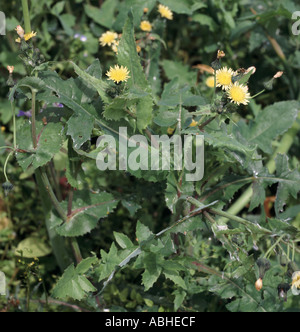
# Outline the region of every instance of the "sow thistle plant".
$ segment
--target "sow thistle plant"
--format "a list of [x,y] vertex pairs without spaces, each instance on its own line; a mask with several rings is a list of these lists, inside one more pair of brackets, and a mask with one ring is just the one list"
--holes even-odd
[[[195,71],[173,61],[162,59],[168,25],[180,10],[174,3],[174,9],[157,3],[150,8],[139,7],[139,20],[130,11],[121,32],[113,24],[99,38],[100,51],[110,47],[107,64],[95,59],[87,69],[82,69],[74,61],[67,61],[72,69],[72,78],[64,79],[54,70],[56,63],[47,60],[36,46],[27,8],[23,0],[25,29],[17,27],[19,54],[27,73],[23,79],[15,80],[13,66],[8,67],[9,99],[13,116],[13,144],[0,148],[10,151],[4,166],[5,182],[2,187],[8,196],[14,195],[13,181],[7,175],[10,158],[15,157],[23,172],[33,172],[45,213],[45,220],[52,252],[62,273],[52,289],[44,290],[46,300],[48,295],[61,301],[79,301],[89,308],[100,312],[116,293],[124,297],[131,287],[126,282],[139,279],[139,295],[134,296],[135,302],[131,309],[150,311],[161,306],[161,310],[186,311],[203,293],[210,294],[223,301],[229,311],[258,311],[262,312],[283,310],[285,302],[300,294],[299,251],[299,228],[283,213],[286,204],[297,200],[300,189],[300,172],[292,169],[288,154],[290,147],[285,145],[286,135],[292,127],[295,138],[299,128],[294,128],[299,112],[299,103],[295,101],[284,101],[260,108],[246,117],[243,112],[264,90],[255,94],[249,89],[249,81],[255,78],[256,68],[241,69],[222,64],[228,60],[224,51],[218,50],[214,63],[196,66],[204,78],[202,84]],[[117,156],[125,149],[139,166],[156,150],[159,157],[165,156],[166,147],[171,146],[169,164],[181,155],[175,149],[176,137],[183,138],[181,161],[187,159],[197,160],[199,136],[204,136],[205,160],[205,175],[201,181],[188,181],[186,176],[191,169],[163,168],[163,161],[156,170],[140,167],[128,169],[129,160],[118,160],[120,169],[101,171],[96,168],[99,154],[105,153],[106,159]],[[104,220],[108,223],[114,240],[107,251],[84,252],[78,240],[102,235]],[[64,195],[59,195],[53,160],[63,155],[64,169],[59,171],[68,184]],[[112,220],[122,218],[125,210],[128,214],[127,223],[134,223],[134,234],[116,232]],[[18,127],[16,123],[16,107],[30,103],[31,116]],[[36,260],[27,263],[22,259],[19,263],[42,283],[43,277]],[[270,193],[275,195],[272,216],[266,214],[265,201]],[[265,89],[274,88],[274,84],[284,73],[279,72],[265,85]],[[31,285],[27,277],[27,309],[30,305]],[[98,142],[109,137],[111,143],[103,147]],[[161,304],[159,299],[167,289],[166,304]],[[188,137],[193,137],[192,148],[186,151]],[[126,130],[123,136],[118,135],[120,127]],[[164,199],[162,212],[157,206]],[[150,224],[161,215],[161,221]],[[145,218],[143,212],[151,209]],[[98,176],[105,180],[99,184]],[[119,289],[121,283],[126,289]]]

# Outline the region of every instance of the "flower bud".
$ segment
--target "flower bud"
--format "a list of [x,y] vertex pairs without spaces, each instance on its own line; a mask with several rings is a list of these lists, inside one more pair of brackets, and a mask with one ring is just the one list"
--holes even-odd
[[263,279],[267,271],[269,270],[271,266],[270,262],[267,259],[261,258],[259,259],[258,259],[256,263],[259,269],[259,278],[262,279]]
[[261,290],[263,287],[263,280],[260,278],[256,281],[255,286],[255,287],[257,291],[261,291]]
[[285,254],[281,254],[280,257],[280,264],[282,267],[286,267],[288,264],[288,259],[286,255]]
[[299,269],[296,263],[294,262],[290,262],[289,261],[288,266],[287,274],[291,279],[292,277],[293,276],[295,272],[299,271]]
[[13,74],[14,70],[14,66],[7,66],[7,70],[9,71],[9,74]]
[[221,64],[218,57],[217,59],[216,59],[216,60],[211,63],[211,66],[215,71],[220,69],[222,68]]
[[280,71],[276,73],[273,77],[275,79],[279,78],[285,73],[282,71]]
[[21,39],[24,38],[25,34],[25,32],[23,28],[19,25],[18,25],[15,30],[16,30],[16,31],[18,35]]
[[286,283],[284,284],[282,284],[278,285],[278,294],[279,298],[284,300],[284,302],[287,302],[287,294],[290,289],[290,285]]
[[5,196],[9,196],[8,195],[13,188],[13,184],[10,183],[10,182],[6,182],[2,184],[2,187],[4,191]]

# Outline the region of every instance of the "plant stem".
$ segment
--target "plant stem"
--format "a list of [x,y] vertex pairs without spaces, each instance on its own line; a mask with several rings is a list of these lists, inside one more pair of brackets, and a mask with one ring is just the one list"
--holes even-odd
[[[251,222],[243,218],[238,217],[227,212],[213,208],[209,207],[208,212],[210,212],[216,215],[218,215],[228,219],[232,220],[249,228],[256,228],[260,233],[262,232],[268,235],[271,235],[272,233],[271,231],[262,227],[258,226]],[[195,199],[196,198],[189,197],[187,200],[192,204],[200,208],[204,206],[202,203]],[[216,223],[219,224],[219,222]]]
[[13,147],[15,151],[17,146],[16,133],[16,121],[15,106],[15,102],[13,101],[12,100],[11,104],[13,119]]
[[47,192],[54,207],[62,220],[65,222],[67,221],[67,216],[64,210],[61,206],[55,195],[53,191],[47,175],[45,171],[40,168],[39,170],[41,178],[43,182],[43,184]]
[[[67,215],[64,210],[61,206],[54,193],[50,183],[47,175],[45,171],[40,168],[40,169],[37,170],[39,173],[44,186],[48,194],[53,205],[60,217],[64,222],[68,221]],[[78,243],[76,239],[77,238],[71,238],[71,245],[73,253],[77,263],[81,262],[82,261],[82,257]]]
[[217,116],[216,116],[214,117],[213,117],[209,119],[199,126],[199,130],[201,131],[209,124],[217,118]]
[[11,151],[7,157],[4,165],[4,174],[6,181],[6,182],[10,182],[8,178],[7,173],[6,171],[8,162],[11,156],[13,155],[14,151]]
[[37,148],[37,144],[36,127],[36,91],[34,90],[32,90],[32,117],[31,119],[32,123],[31,128],[32,136],[33,146],[35,150]]
[[28,0],[22,0],[23,15],[24,21],[25,30],[25,34],[31,33],[31,24],[29,10],[28,4]]
[[274,245],[272,245],[266,253],[265,252],[264,258],[267,258],[268,259],[271,254],[271,253],[276,247],[283,239],[286,235],[285,234],[283,235],[276,241]]

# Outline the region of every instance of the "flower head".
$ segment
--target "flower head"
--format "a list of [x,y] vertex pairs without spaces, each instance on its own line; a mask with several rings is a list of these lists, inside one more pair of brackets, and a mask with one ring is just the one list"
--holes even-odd
[[292,277],[292,291],[293,295],[300,295],[300,271],[298,271],[294,273]]
[[152,24],[148,21],[142,21],[140,25],[141,30],[147,32],[151,32],[152,30]]
[[215,81],[214,76],[209,76],[206,80],[205,82],[208,87],[213,88],[214,88],[215,84]]
[[103,47],[107,45],[110,46],[115,42],[118,37],[118,34],[114,32],[108,31],[107,32],[102,34],[102,35],[99,39],[101,46],[103,46]]
[[250,94],[248,91],[248,87],[244,85],[242,85],[237,82],[232,85],[228,91],[228,96],[232,103],[239,105],[241,104],[246,105],[250,102],[250,98],[251,98]]
[[220,50],[218,50],[217,57],[219,59],[225,57],[225,55],[224,51]]
[[234,76],[234,72],[232,69],[225,67],[222,68],[216,71],[216,75],[217,87],[222,87],[222,89],[226,91],[231,87],[232,83],[232,77]]
[[110,69],[107,73],[108,79],[113,81],[118,84],[125,81],[125,82],[130,78],[129,73],[129,71],[127,67],[122,67],[124,66],[119,67],[119,65],[116,65],[114,68],[110,67]]
[[21,39],[24,38],[26,42],[27,41],[31,39],[36,36],[37,32],[32,31],[31,33],[26,34],[22,37],[18,38],[15,40],[17,43],[21,43]]
[[162,17],[163,17],[169,20],[173,20],[173,12],[166,6],[160,4],[158,8],[158,10]]

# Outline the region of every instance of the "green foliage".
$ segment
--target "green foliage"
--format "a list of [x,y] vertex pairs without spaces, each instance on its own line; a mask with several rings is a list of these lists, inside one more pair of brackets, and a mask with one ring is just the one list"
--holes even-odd
[[[0,203],[0,311],[67,311],[76,308],[82,311],[102,311],[105,307],[112,311],[194,311],[269,312],[299,311],[299,297],[277,291],[280,284],[291,285],[293,273],[298,271],[300,227],[299,207],[300,177],[299,157],[300,101],[299,77],[300,61],[299,40],[290,33],[291,15],[297,9],[294,1],[233,1],[159,0],[173,12],[174,20],[161,18],[156,0],[134,0],[76,1],[43,1],[30,2],[30,23],[37,36],[20,44],[13,42],[17,37],[15,26],[29,22],[15,2],[6,3],[3,9],[7,14],[7,35],[3,40],[0,56],[2,66],[14,65],[14,73],[3,72],[0,79],[0,117],[2,129],[0,135],[0,167],[3,183],[14,187],[5,198],[5,185]],[[113,157],[120,156],[122,144],[127,143],[133,135],[142,135],[148,144],[128,148],[128,155],[137,156],[138,147],[145,154],[137,160],[142,165],[154,150],[150,145],[153,135],[171,137],[175,135],[203,135],[205,144],[205,173],[202,181],[186,182],[186,170],[153,170],[137,169],[99,171],[96,163],[99,153],[107,149],[97,145],[99,136],[110,135],[116,139],[116,147],[109,151]],[[232,80],[248,87],[248,92],[255,97],[240,103],[229,102],[229,91],[207,86],[205,82],[213,73],[211,66],[228,67],[235,71]],[[116,65],[127,67],[129,78],[118,83],[108,80],[107,71]],[[116,32],[115,45],[99,46],[99,38],[108,30]],[[262,277],[257,262],[268,261],[260,290],[256,281]],[[142,31],[140,23],[145,20],[151,21],[153,31]],[[119,138],[119,127],[127,128],[127,136]],[[9,298],[15,294],[21,302],[16,306]],[[31,111],[31,115],[14,117],[20,111]],[[217,59],[217,50],[223,50],[226,56]],[[283,77],[273,78],[277,71],[284,71]],[[159,156],[165,152],[159,145]],[[257,70],[244,71],[251,66]]]

